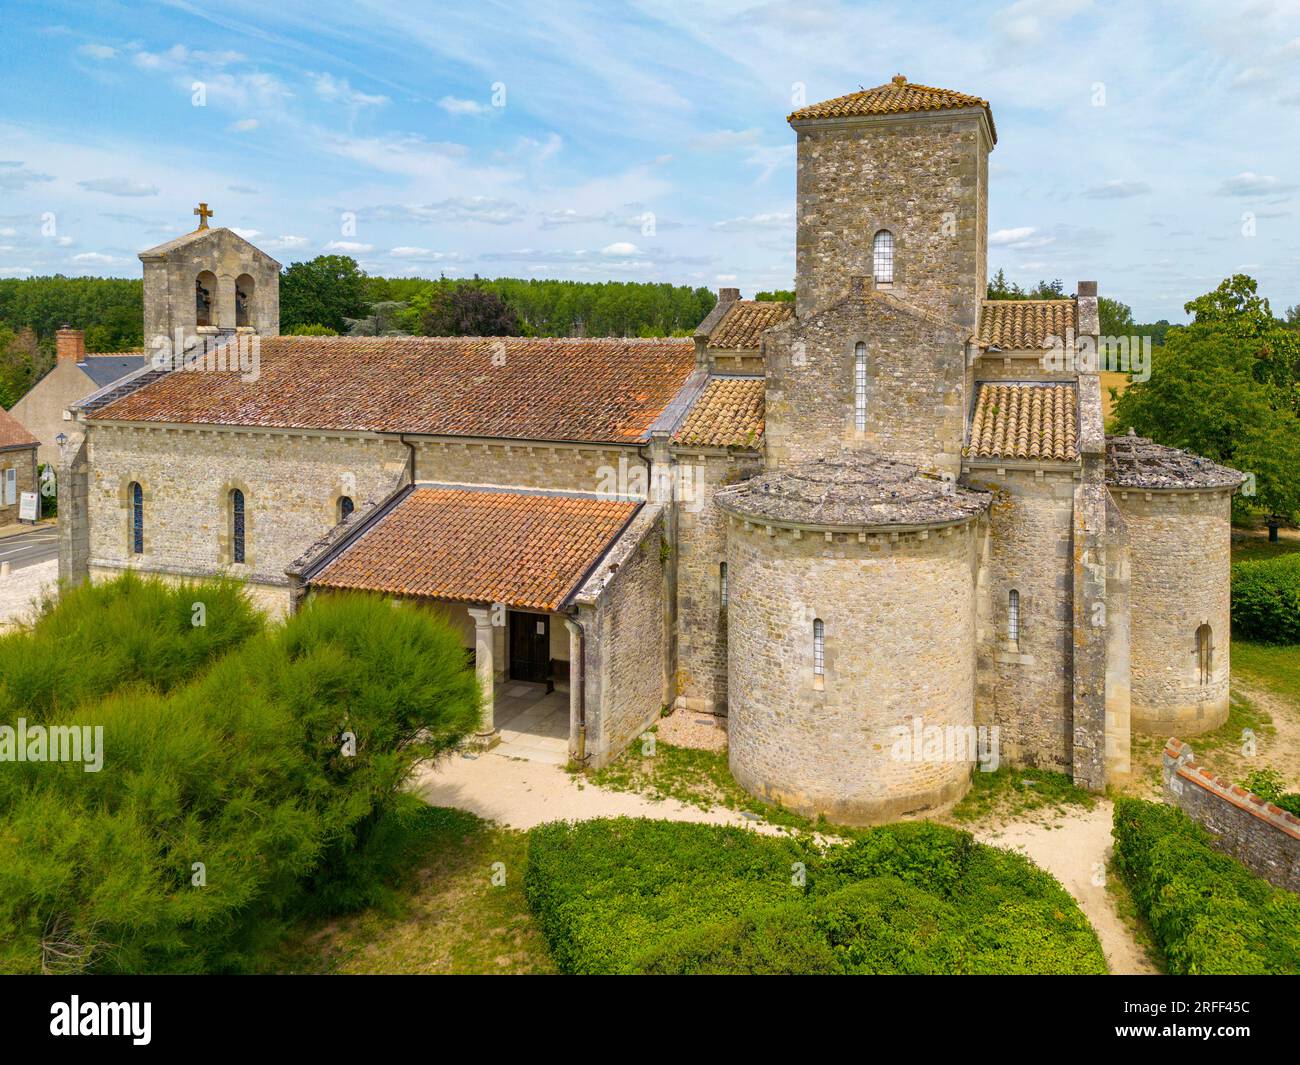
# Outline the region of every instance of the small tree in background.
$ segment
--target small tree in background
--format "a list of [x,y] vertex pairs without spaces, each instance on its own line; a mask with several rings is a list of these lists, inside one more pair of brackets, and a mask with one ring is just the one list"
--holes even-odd
[[494,292],[475,284],[439,284],[433,292],[426,307],[420,314],[420,333],[431,336],[519,336],[522,331],[518,315],[508,303]]
[[293,263],[280,275],[280,330],[288,334],[295,326],[313,324],[324,325],[340,333],[346,329],[346,318],[363,318],[367,312],[366,277],[353,258],[340,255],[322,255],[308,261]]

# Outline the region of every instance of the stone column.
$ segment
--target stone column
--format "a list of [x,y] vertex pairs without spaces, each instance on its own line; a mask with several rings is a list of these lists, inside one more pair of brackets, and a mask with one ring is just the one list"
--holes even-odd
[[476,734],[478,739],[484,743],[500,739],[494,723],[494,698],[495,680],[494,657],[494,628],[492,624],[490,608],[469,607],[468,611],[475,624],[476,644],[476,673],[483,694],[482,715],[480,726]]
[[585,674],[583,656],[583,629],[573,618],[565,617],[564,622],[569,634],[569,657],[570,718],[569,749],[571,757],[578,758],[580,715],[580,709],[585,681]]

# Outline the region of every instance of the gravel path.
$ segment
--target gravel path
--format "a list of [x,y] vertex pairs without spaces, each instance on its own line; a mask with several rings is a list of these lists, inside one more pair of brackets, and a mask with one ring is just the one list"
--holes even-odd
[[[634,793],[612,791],[581,781],[559,767],[487,753],[471,758],[455,755],[419,772],[413,789],[430,804],[462,809],[521,831],[548,821],[627,816],[743,826],[767,834],[781,834],[779,827],[743,818],[738,813],[719,807],[705,810],[670,799],[656,801]],[[1101,800],[1092,811],[1073,810],[1058,816],[1040,814],[972,831],[980,842],[1018,851],[1055,876],[1078,903],[1096,930],[1112,974],[1147,974],[1156,972],[1114,909],[1103,879],[1111,844],[1112,803]]]
[[1009,821],[993,827],[975,828],[973,833],[980,842],[1020,852],[1056,877],[1077,902],[1097,933],[1112,974],[1127,975],[1156,974],[1156,970],[1117,913],[1105,886],[1106,862],[1112,847],[1112,803],[1100,799],[1091,811],[1072,809],[1056,816],[1039,814],[1035,817]]

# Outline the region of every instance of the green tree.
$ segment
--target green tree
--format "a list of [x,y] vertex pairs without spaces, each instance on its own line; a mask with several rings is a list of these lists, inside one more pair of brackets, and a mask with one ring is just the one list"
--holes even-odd
[[1293,364],[1277,334],[1281,331],[1249,278],[1237,274],[1214,291],[1185,304],[1194,319],[1188,326],[1171,328],[1147,382],[1136,382],[1118,398],[1112,422],[1121,431],[1128,427],[1163,444],[1187,450],[1253,475],[1255,496],[1236,496],[1238,512],[1256,506],[1271,514],[1294,518],[1300,511],[1300,421],[1294,406],[1294,377],[1289,391],[1284,385],[1282,367]]
[[477,285],[465,286],[444,286],[437,291],[420,317],[420,330],[423,335],[438,336],[520,336],[519,317],[513,308],[495,292]]
[[297,326],[312,324],[323,325],[340,333],[346,331],[346,318],[362,318],[367,314],[366,277],[353,258],[339,255],[322,255],[308,261],[294,263],[284,270],[280,279],[280,326],[284,333]]

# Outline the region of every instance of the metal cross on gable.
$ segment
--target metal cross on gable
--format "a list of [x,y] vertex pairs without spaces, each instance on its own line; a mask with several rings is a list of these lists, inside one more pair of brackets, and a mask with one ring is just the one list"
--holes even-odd
[[216,213],[209,209],[206,202],[202,202],[196,207],[192,213],[198,216],[200,220],[198,229],[208,229],[208,219]]

